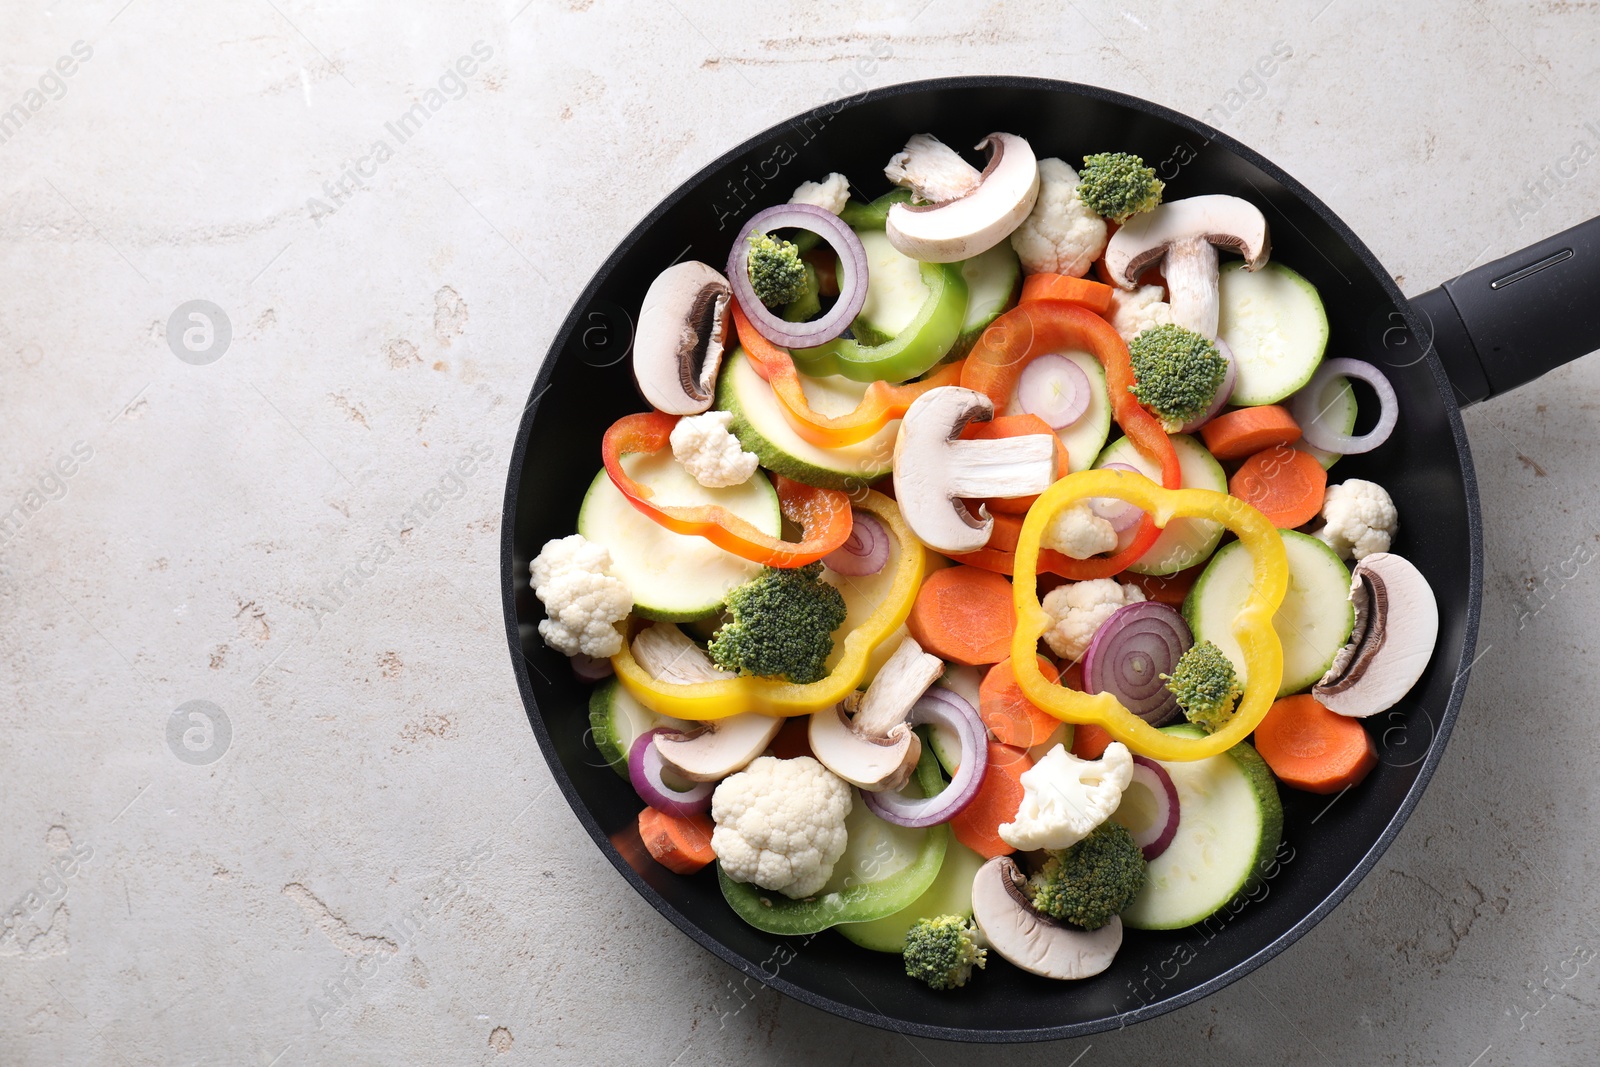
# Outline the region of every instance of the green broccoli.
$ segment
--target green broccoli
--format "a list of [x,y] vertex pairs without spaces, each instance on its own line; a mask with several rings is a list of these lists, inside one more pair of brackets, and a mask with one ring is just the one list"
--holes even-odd
[[1211,733],[1221,728],[1231,716],[1242,690],[1232,662],[1220,648],[1210,641],[1201,641],[1185,653],[1179,660],[1171,675],[1161,674],[1189,720]]
[[1204,414],[1224,382],[1229,364],[1215,344],[1200,334],[1174,324],[1163,324],[1141,331],[1129,346],[1135,381],[1129,391],[1160,420],[1167,433],[1179,432],[1184,424]]
[[769,308],[778,308],[800,298],[806,290],[807,275],[797,247],[794,243],[757,231],[750,233],[747,270],[750,282],[758,298]]
[[1029,879],[1028,890],[1034,907],[1044,914],[1089,930],[1101,928],[1131,903],[1144,884],[1147,866],[1142,851],[1128,830],[1120,824],[1107,819],[1082,840],[1064,850],[1050,852],[1046,864]]
[[936,991],[964,986],[970,978],[973,967],[986,968],[987,949],[980,944],[981,935],[976,927],[960,916],[945,915],[935,918],[920,918],[907,933],[903,952],[907,976],[922,980]]
[[766,568],[749,582],[730,592],[726,607],[732,618],[716,632],[707,649],[717,667],[747,675],[780,676],[800,685],[818,681],[826,675],[825,662],[833,649],[833,633],[848,615],[844,599],[836,588],[821,580],[822,564],[818,562],[795,569]]
[[1126,153],[1100,153],[1084,157],[1084,168],[1080,173],[1079,198],[1093,211],[1120,224],[1135,214],[1151,210],[1160,204],[1165,185],[1138,155]]

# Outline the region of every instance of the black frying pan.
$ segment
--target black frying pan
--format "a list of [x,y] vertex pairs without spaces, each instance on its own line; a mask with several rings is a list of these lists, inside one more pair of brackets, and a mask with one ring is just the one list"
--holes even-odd
[[[1482,548],[1476,488],[1459,408],[1521,384],[1600,345],[1600,219],[1453,280],[1409,303],[1365,245],[1317,197],[1260,155],[1194,119],[1132,97],[1082,85],[1027,78],[979,77],[915,82],[836,102],[763,132],[711,164],[666,197],[625,239],[591,281],[561,327],[534,386],[511,460],[503,520],[502,583],[513,665],[533,731],[568,802],[606,856],[648,901],[694,940],[746,974],[813,1006],[868,1024],[926,1037],[993,1042],[1076,1037],[1150,1018],[1200,998],[1251,972],[1304,934],[1353,889],[1396,836],[1438,764],[1463,696],[1479,619]],[[1364,783],[1336,800],[1284,789],[1285,846],[1262,898],[1223,920],[1169,933],[1130,932],[1111,969],[1088,981],[1060,984],[994,965],[959,994],[938,994],[905,977],[899,957],[865,951],[833,933],[785,940],[749,928],[726,906],[711,870],[688,879],[669,873],[645,856],[634,828],[639,800],[588,744],[585,688],[534,632],[542,612],[528,585],[527,564],[546,540],[572,532],[579,503],[600,462],[600,436],[618,416],[643,409],[626,360],[636,310],[653,276],[679,258],[723,264],[735,227],[757,209],[785,201],[797,183],[839,169],[870,197],[887,190],[880,168],[912,133],[929,131],[955,147],[973,144],[994,129],[1023,135],[1039,153],[1075,161],[1089,151],[1139,152],[1166,179],[1168,200],[1213,192],[1239,195],[1262,207],[1271,225],[1274,257],[1305,275],[1323,296],[1331,326],[1329,354],[1368,360],[1385,370],[1400,396],[1401,426],[1379,450],[1340,461],[1336,478],[1369,477],[1387,486],[1401,507],[1402,527],[1396,549],[1421,567],[1439,598],[1441,624],[1434,662],[1408,699],[1375,726],[1383,761]]]

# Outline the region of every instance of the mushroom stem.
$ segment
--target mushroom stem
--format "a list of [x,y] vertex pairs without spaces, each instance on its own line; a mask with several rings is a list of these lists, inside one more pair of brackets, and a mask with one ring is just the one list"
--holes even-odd
[[1169,291],[1169,302],[1174,323],[1214,341],[1218,335],[1220,297],[1218,285],[1219,265],[1217,249],[1205,236],[1198,236],[1175,242],[1168,247],[1163,268]]

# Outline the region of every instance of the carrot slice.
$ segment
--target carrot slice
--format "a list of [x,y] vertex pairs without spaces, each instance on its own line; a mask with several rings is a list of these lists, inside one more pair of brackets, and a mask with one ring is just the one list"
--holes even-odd
[[1144,591],[1146,599],[1174,606],[1181,606],[1194,583],[1205,568],[1206,562],[1169,575],[1142,575],[1129,572],[1118,576],[1118,582],[1136,585]]
[[[1069,458],[1065,445],[1044,420],[1033,413],[998,417],[986,422],[969,424],[961,436],[965,440],[987,440],[1045,434],[1056,438],[1057,480],[1069,474]],[[1013,498],[993,498],[982,501],[994,514],[1024,515],[1036,499],[1037,495]],[[1013,536],[1010,545],[997,545],[992,537],[989,547],[1011,549],[1016,544]]]
[[[979,690],[979,712],[982,720],[996,740],[1003,744],[1020,748],[1030,748],[1043,742],[1061,725],[1061,721],[1034,705],[1020,689],[1009,656],[991,668],[984,677]],[[1056,667],[1043,656],[1037,656],[1040,671],[1051,683],[1059,679]]]
[[1075,727],[1073,744],[1071,748],[1072,754],[1083,760],[1097,760],[1101,758],[1109,744],[1114,740],[1110,734],[1101,727],[1090,724],[1080,724]]
[[934,572],[923,582],[907,622],[908,630],[924,649],[946,660],[968,665],[994,664],[1008,657],[1016,621],[1011,585],[1003,576],[986,570],[960,565]]
[[1219,460],[1236,460],[1276,446],[1292,444],[1302,436],[1301,428],[1287,409],[1277,404],[1243,408],[1219,415],[1202,425],[1199,431],[1208,450]]
[[716,859],[710,843],[714,827],[707,815],[677,816],[646,807],[640,813],[638,819],[640,835],[651,856],[665,867],[679,874],[694,874]]
[[1025,793],[1019,777],[1034,765],[1025,752],[996,742],[988,742],[988,765],[976,795],[968,806],[950,820],[949,826],[959,842],[988,859],[1012,853],[1016,850],[999,837],[999,825],[1013,822]]
[[1281,445],[1249,456],[1229,480],[1229,491],[1234,496],[1257,508],[1279,529],[1293,529],[1311,520],[1321,510],[1326,492],[1327,474],[1319,462],[1308,453]]
[[1255,749],[1277,777],[1287,786],[1323,795],[1337,793],[1362,781],[1378,762],[1375,744],[1359,720],[1332,712],[1308,693],[1282,698],[1273,704],[1255,731]]
[[1019,303],[1045,299],[1063,300],[1079,304],[1102,316],[1111,308],[1113,286],[1087,279],[1052,273],[1029,274],[1024,280]]

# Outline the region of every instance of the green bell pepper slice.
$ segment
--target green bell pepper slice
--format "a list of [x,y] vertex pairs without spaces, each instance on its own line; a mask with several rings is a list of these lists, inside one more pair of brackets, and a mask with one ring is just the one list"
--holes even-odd
[[[723,895],[734,911],[750,925],[767,933],[782,935],[809,935],[840,924],[873,921],[897,913],[917,901],[933,883],[943,865],[949,840],[949,828],[942,824],[921,831],[890,827],[895,834],[924,835],[912,862],[887,877],[866,882],[846,865],[854,854],[870,862],[878,853],[872,849],[857,853],[853,840],[835,871],[835,877],[812,898],[796,900],[752,884],[734,881],[717,864],[718,879]],[[946,786],[929,746],[923,747],[914,778],[926,796]],[[850,821],[859,828],[861,815],[883,826],[889,826],[866,810],[858,797]]]
[[816,347],[791,350],[792,359],[801,373],[813,376],[839,375],[858,382],[886,381],[894,384],[914,379],[936,366],[947,355],[960,336],[966,313],[968,289],[960,264],[956,263],[922,263],[919,270],[928,294],[914,319],[895,337],[875,346],[852,338],[837,338]]
[[853,229],[860,230],[884,230],[890,208],[897,203],[909,203],[912,198],[911,190],[904,188],[896,188],[866,204],[853,200],[849,201],[839,213],[840,219]]

